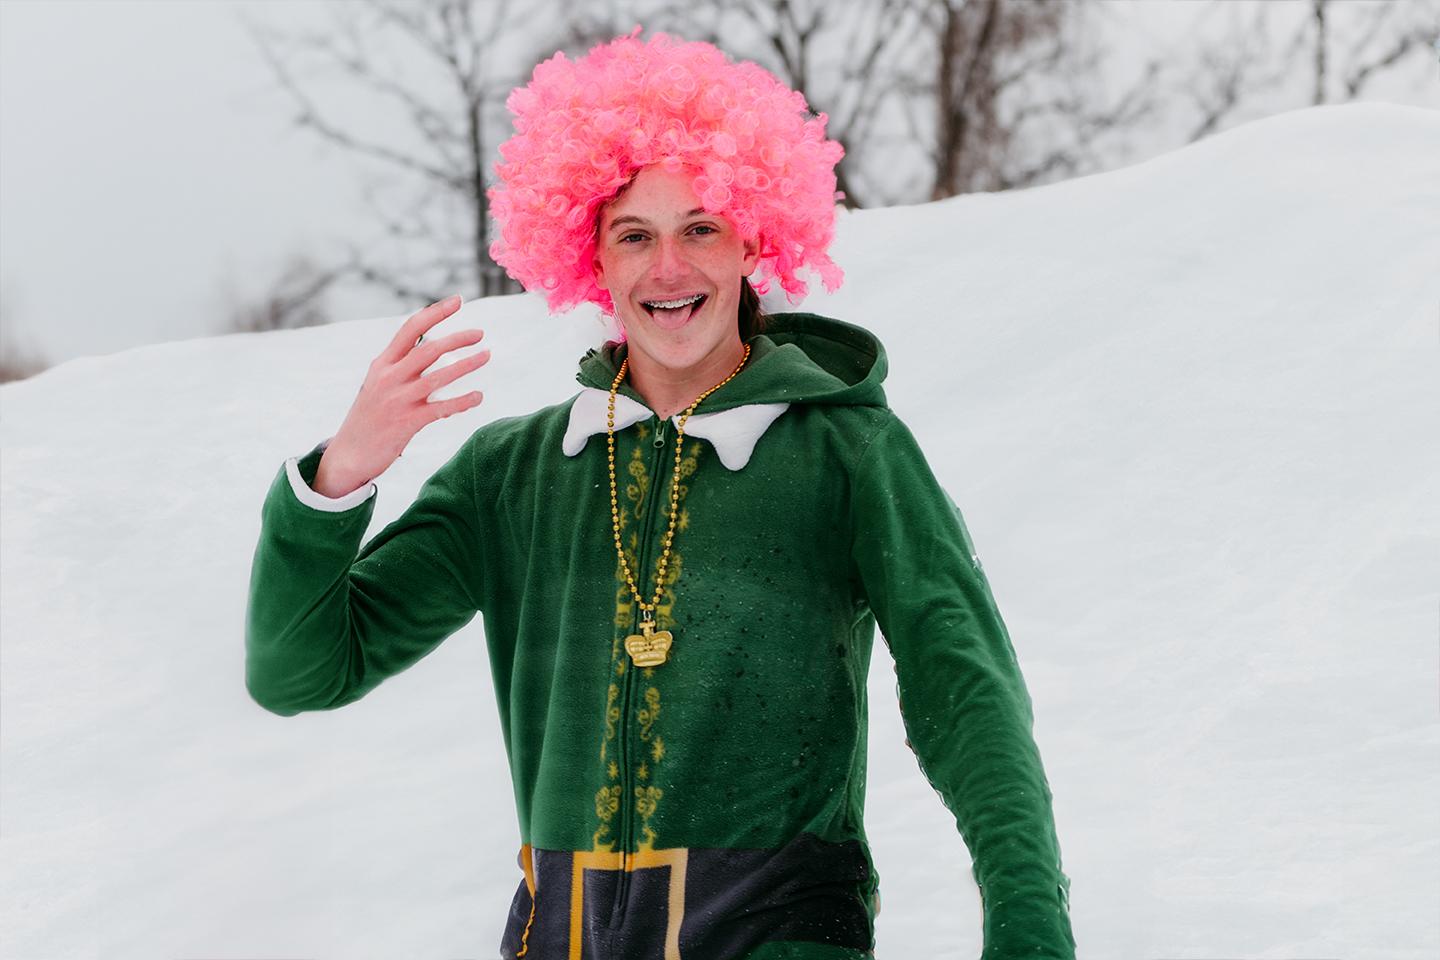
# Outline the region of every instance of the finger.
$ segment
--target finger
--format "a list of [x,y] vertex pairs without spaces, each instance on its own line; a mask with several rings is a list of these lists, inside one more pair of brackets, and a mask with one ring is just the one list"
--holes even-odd
[[422,389],[426,390],[426,396],[464,376],[475,371],[488,362],[491,354],[489,349],[457,360],[433,371],[421,378]]
[[416,375],[428,368],[442,356],[453,351],[474,345],[483,339],[485,333],[477,328],[457,332],[417,345],[405,359],[409,372]]
[[398,361],[407,355],[426,331],[456,312],[462,304],[462,298],[456,295],[426,306],[406,320],[382,354],[382,358],[392,363]]
[[438,401],[433,401],[427,406],[434,414],[435,419],[443,419],[477,406],[483,399],[483,393],[475,391],[461,396]]

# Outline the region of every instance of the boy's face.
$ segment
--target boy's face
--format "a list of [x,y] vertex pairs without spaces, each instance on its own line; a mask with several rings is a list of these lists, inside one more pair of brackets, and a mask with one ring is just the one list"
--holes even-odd
[[673,375],[708,376],[710,368],[732,364],[739,351],[738,314],[742,278],[753,273],[759,261],[759,241],[744,241],[727,219],[706,212],[692,187],[693,172],[669,173],[654,164],[640,170],[627,189],[603,210],[594,264],[597,285],[610,292],[615,312],[625,331],[633,363],[653,364]]

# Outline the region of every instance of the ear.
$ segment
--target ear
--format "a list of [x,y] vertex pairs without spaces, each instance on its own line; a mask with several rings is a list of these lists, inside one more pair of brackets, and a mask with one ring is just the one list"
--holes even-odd
[[761,240],[758,235],[754,238],[744,241],[744,256],[742,261],[741,276],[750,277],[757,269],[760,257]]
[[601,260],[598,243],[592,255],[592,269],[594,276],[596,286],[602,290],[608,290],[609,288],[605,278],[604,268]]

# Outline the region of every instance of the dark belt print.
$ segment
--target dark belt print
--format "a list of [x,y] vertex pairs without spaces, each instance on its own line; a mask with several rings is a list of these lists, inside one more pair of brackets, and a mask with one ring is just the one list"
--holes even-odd
[[578,852],[523,848],[520,860],[526,874],[513,902],[500,950],[506,960],[719,960],[739,956],[768,941],[802,941],[866,951],[871,950],[871,918],[861,889],[871,874],[859,842],[829,843],[803,833],[786,847],[771,850],[685,849],[644,850],[626,855],[604,851]]

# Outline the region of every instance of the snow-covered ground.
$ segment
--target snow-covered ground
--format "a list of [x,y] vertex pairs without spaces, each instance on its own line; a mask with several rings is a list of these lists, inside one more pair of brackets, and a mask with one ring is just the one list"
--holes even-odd
[[[1084,957],[1433,957],[1440,953],[1440,641],[1440,161],[1440,112],[1376,105],[1308,110],[1259,122],[1133,168],[1040,189],[846,216],[834,256],[849,274],[843,290],[805,306],[872,327],[891,351],[889,394],[969,520],[1031,686],[1063,844],[1079,950]],[[394,318],[292,332],[174,343],[70,363],[3,389],[0,592],[0,957],[25,958],[269,957],[494,958],[503,916],[519,877],[510,791],[478,623],[357,705],[284,720],[255,707],[242,688],[242,614],[260,501],[279,463],[333,432]],[[868,822],[885,893],[876,953],[884,959],[978,954],[979,907],[962,841],[905,749],[884,654],[874,672]],[[570,396],[574,359],[600,335],[592,314],[548,319],[539,300],[520,297],[471,303],[459,319],[485,328],[496,359],[474,379],[488,396],[479,411],[429,429],[382,481],[376,524],[395,517],[431,470],[478,424]]]

